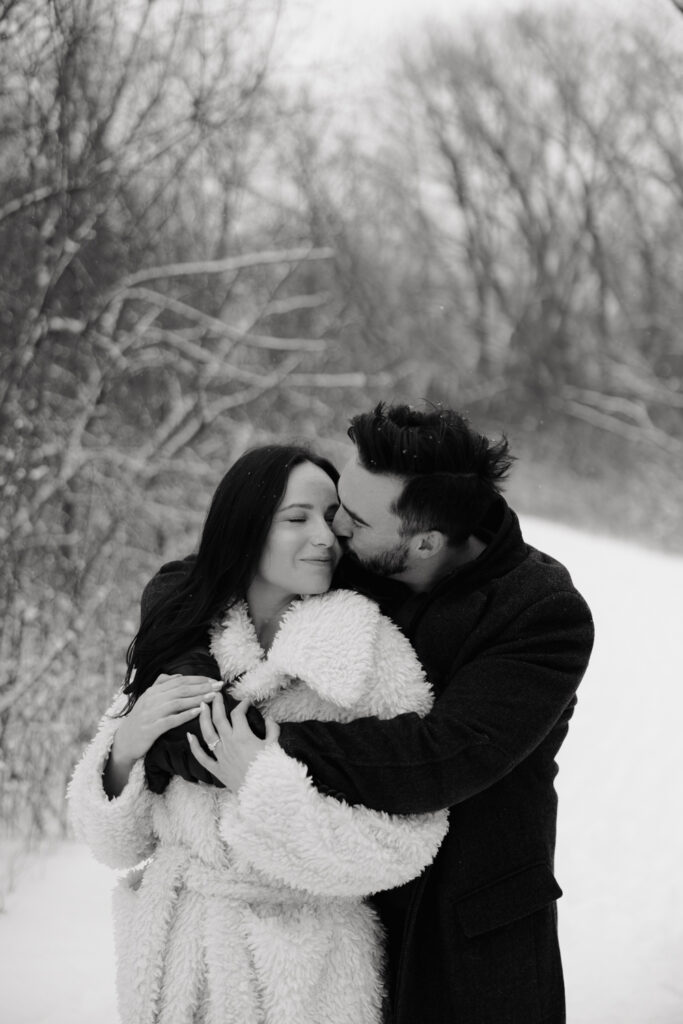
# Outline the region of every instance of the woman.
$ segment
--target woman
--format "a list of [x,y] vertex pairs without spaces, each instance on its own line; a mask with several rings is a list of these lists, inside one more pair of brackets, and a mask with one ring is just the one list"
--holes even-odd
[[[368,599],[347,591],[328,591],[340,551],[330,525],[338,504],[333,466],[298,447],[273,446],[248,452],[227,472],[212,501],[195,563],[186,581],[147,610],[130,652],[125,706],[116,703],[74,772],[69,794],[73,828],[99,859],[113,867],[131,869],[116,888],[114,909],[120,1011],[125,1024],[372,1024],[382,1018],[381,939],[378,921],[363,897],[415,877],[432,860],[446,831],[446,813],[404,819],[346,804],[317,792],[303,765],[285,755],[277,742],[277,720],[334,719],[428,711],[433,698],[409,642]],[[203,735],[212,754],[202,753],[195,738],[192,749],[219,781],[226,752],[219,743],[226,722],[220,697],[209,715],[208,681],[156,676],[170,659],[204,640],[211,633],[211,650],[234,697],[259,705],[268,718],[266,735],[237,793],[173,777],[163,793],[152,792],[145,780],[144,757],[158,736],[201,715]]]

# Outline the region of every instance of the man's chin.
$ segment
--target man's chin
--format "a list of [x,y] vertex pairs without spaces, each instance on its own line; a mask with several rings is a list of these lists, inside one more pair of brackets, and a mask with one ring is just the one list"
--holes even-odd
[[351,562],[354,566],[359,567],[369,572],[375,573],[373,565],[373,559],[363,558],[350,548],[344,548],[342,557],[346,561]]
[[350,571],[355,574],[361,573],[370,572],[365,562],[356,552],[349,548],[343,548],[340,567],[348,566]]
[[406,562],[404,557],[398,557],[393,553],[386,555],[374,556],[364,559],[349,547],[343,547],[343,558],[351,562],[366,572],[376,576],[400,580],[402,574],[406,568]]

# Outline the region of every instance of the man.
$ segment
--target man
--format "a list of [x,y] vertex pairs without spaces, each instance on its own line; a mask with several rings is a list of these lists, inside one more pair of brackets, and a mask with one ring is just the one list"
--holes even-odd
[[[357,451],[339,479],[340,506],[333,524],[346,552],[338,583],[374,595],[411,640],[434,687],[436,702],[425,719],[409,714],[386,721],[366,719],[346,724],[320,723],[282,724],[279,741],[286,752],[306,763],[317,785],[342,799],[394,814],[415,814],[450,807],[450,830],[433,864],[416,881],[374,900],[387,930],[389,991],[395,1024],[562,1024],[565,1019],[563,982],[557,935],[555,900],[562,894],[553,874],[557,800],[553,785],[556,755],[564,739],[593,643],[591,614],[562,564],[524,544],[517,519],[499,492],[511,462],[506,441],[493,445],[453,411],[420,412],[381,404],[371,412],[353,418],[349,432]],[[233,716],[235,731],[243,727],[243,716]],[[247,759],[255,756],[260,742],[255,738]]]

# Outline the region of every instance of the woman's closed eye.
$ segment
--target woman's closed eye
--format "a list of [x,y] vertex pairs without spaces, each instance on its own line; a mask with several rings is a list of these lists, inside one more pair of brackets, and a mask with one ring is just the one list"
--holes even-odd
[[[288,523],[306,523],[316,517],[304,511],[288,512],[281,520]],[[331,526],[337,511],[337,506],[328,509],[324,514],[324,518],[326,523]]]
[[[304,514],[298,514],[296,515],[288,516],[284,521],[291,523],[306,523],[310,521],[311,517]],[[325,519],[329,525],[332,521],[335,516],[327,516],[326,514]]]

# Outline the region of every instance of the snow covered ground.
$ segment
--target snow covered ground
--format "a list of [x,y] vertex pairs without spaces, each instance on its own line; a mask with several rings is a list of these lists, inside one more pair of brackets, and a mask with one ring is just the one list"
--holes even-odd
[[[568,995],[568,1024],[681,1024],[683,1020],[683,835],[681,785],[683,758],[679,716],[683,716],[681,636],[683,561],[533,519],[524,520],[528,541],[564,560],[594,610],[598,637],[593,661],[580,691],[580,701],[560,761],[558,784],[560,803],[557,873],[565,894],[559,906]],[[109,892],[114,878],[75,843],[65,843],[28,865],[0,920],[0,1017],[4,1024],[116,1024],[109,916]]]

